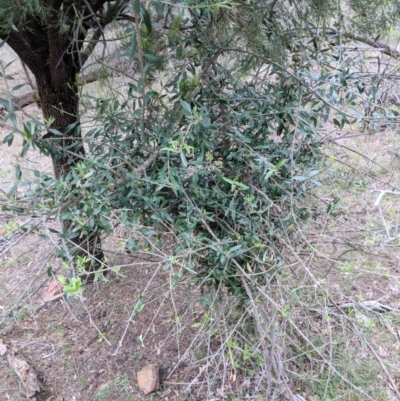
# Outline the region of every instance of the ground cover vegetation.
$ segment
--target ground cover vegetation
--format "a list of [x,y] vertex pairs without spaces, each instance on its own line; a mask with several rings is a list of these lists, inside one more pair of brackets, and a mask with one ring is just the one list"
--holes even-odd
[[[314,263],[327,252],[322,244],[318,250],[307,235],[315,235],[317,227],[349,223],[341,219],[338,196],[326,195],[335,156],[325,132],[330,123],[339,130],[357,126],[370,130],[395,124],[398,109],[379,104],[382,84],[387,78],[376,72],[362,73],[363,57],[348,50],[355,40],[396,59],[396,49],[380,39],[396,26],[399,8],[397,2],[384,2],[274,1],[36,1],[0,2],[0,38],[11,47],[35,77],[34,92],[27,101],[24,94],[1,98],[4,126],[11,130],[2,142],[10,146],[18,134],[23,138],[21,157],[38,151],[52,160],[53,174],[35,168],[32,179],[16,165],[17,182],[3,202],[4,211],[45,220],[54,216],[62,222],[62,229],[53,227],[40,234],[44,240],[53,241],[64,264],[43,265],[43,275],[56,276],[70,299],[82,295],[84,282],[102,281],[125,272],[105,254],[101,244],[117,232],[123,232],[123,252],[156,261],[169,276],[169,291],[186,284],[207,309],[201,321],[187,323],[199,330],[197,348],[191,343],[179,362],[222,358],[224,374],[209,372],[206,392],[185,394],[183,399],[206,399],[215,393],[219,398],[264,397],[268,399],[288,399],[301,396],[317,399],[387,399],[399,396],[393,372],[370,347],[374,318],[383,324],[376,305],[367,304],[367,312],[357,312],[353,300],[347,302],[347,313],[335,308],[339,302],[331,286],[323,286],[333,270],[313,271]],[[86,81],[106,82],[118,74],[128,78],[122,88],[110,90],[104,97],[85,89]],[[20,123],[21,107],[39,100],[43,118],[29,118]],[[352,353],[347,354],[345,343],[370,351],[365,360],[351,367]],[[147,302],[139,295],[128,321],[128,328]],[[340,270],[350,274],[359,267],[345,261]],[[163,248],[167,235],[172,237],[167,253]],[[110,42],[115,44],[111,57],[105,50]],[[232,386],[238,375],[243,379],[241,387]],[[356,252],[349,241],[346,249],[337,252]],[[380,375],[381,384],[365,384]],[[208,373],[204,367],[191,383]],[[119,62],[126,68],[123,73],[117,68]],[[176,325],[182,317],[175,311]],[[12,80],[4,68],[4,79]],[[11,92],[19,92],[19,84]]]

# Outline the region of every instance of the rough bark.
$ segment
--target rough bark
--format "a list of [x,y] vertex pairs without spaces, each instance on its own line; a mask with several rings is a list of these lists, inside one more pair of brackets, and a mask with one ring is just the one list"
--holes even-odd
[[[20,2],[10,3],[10,7],[14,7],[15,19],[11,24],[0,24],[0,39],[5,40],[35,76],[37,85],[37,94],[33,92],[21,99],[21,107],[40,98],[43,116],[48,121],[52,121],[51,128],[59,131],[61,136],[50,132],[46,135],[46,140],[51,142],[51,153],[55,177],[60,178],[76,168],[77,164],[85,155],[83,140],[79,126],[79,104],[77,82],[77,76],[103,34],[104,27],[120,15],[129,4],[131,0],[86,0],[82,1],[58,0],[47,0],[42,2],[43,8],[39,13],[26,16],[17,12],[25,6]],[[75,250],[75,255],[90,256],[100,262],[103,258],[99,233],[95,231],[83,239],[80,235],[72,240]],[[65,238],[69,237],[68,232],[73,228],[73,222],[65,221],[63,227]],[[98,266],[94,263],[85,267],[92,272]],[[75,128],[66,133],[67,127],[75,123]],[[95,274],[90,274],[88,279],[92,279]]]
[[[84,158],[85,152],[82,138],[79,127],[79,117],[78,112],[79,102],[75,82],[70,80],[60,85],[48,85],[44,86],[38,85],[38,89],[43,115],[45,119],[53,121],[52,128],[62,133],[66,131],[67,127],[74,123],[78,123],[74,129],[64,136],[48,135],[47,140],[52,141],[53,151],[51,155],[53,164],[54,174],[57,179],[69,173],[72,169],[76,168],[77,163]],[[97,269],[104,257],[101,247],[101,241],[96,232],[84,238],[79,236],[70,240],[74,246],[73,255],[88,256],[92,256],[96,262],[86,266],[86,270],[93,272]],[[63,231],[65,235],[74,228],[73,223],[67,221],[63,221]],[[88,282],[93,279],[93,273],[84,277]]]
[[[36,78],[38,95],[40,99],[44,119],[51,122],[51,128],[59,131],[62,135],[56,135],[50,132],[46,135],[46,140],[51,142],[51,155],[55,177],[58,179],[70,172],[85,155],[83,140],[79,126],[79,103],[76,79],[82,67],[80,52],[87,30],[80,30],[77,37],[72,38],[70,29],[74,21],[75,13],[68,15],[69,10],[74,10],[67,7],[67,3],[60,0],[53,0],[49,5],[46,20],[34,16],[26,21],[24,25],[12,27],[9,32],[5,33],[0,32],[0,38],[4,39],[18,55],[23,63],[29,68]],[[69,240],[71,255],[91,256],[96,261],[84,267],[92,273],[99,265],[103,258],[99,233],[95,231],[85,237],[79,236]],[[73,221],[63,221],[64,237],[68,239],[70,231],[75,227]],[[105,0],[91,1],[92,7],[91,13],[99,10],[105,4]],[[66,128],[75,123],[75,128],[66,133]],[[90,280],[94,278],[94,274],[90,274],[83,278]],[[63,20],[62,13],[67,19]],[[70,25],[63,22],[68,21]]]
[[[40,103],[40,100],[38,90],[34,90],[20,95],[12,96],[11,99],[13,106],[17,109],[22,109],[28,106],[38,102]],[[78,81],[83,84],[88,84],[97,81],[96,75],[89,75],[83,78],[81,76]],[[6,110],[5,107],[0,107],[0,112]]]
[[[64,85],[54,87],[53,85],[43,86],[39,85],[38,90],[44,119],[53,121],[51,127],[64,134],[68,126],[79,121],[78,112],[78,100],[73,83],[67,81]],[[66,174],[75,166],[84,155],[83,139],[76,129],[66,136],[49,135],[49,140],[53,141],[56,148],[52,155],[54,174],[57,179]]]

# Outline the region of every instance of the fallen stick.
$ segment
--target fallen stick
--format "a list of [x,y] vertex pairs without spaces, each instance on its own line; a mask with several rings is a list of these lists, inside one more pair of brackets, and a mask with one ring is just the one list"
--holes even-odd
[[25,390],[26,397],[31,398],[40,392],[40,386],[36,374],[26,361],[25,359],[20,356],[18,350],[6,345],[0,338],[0,356],[6,356],[10,366],[15,372],[20,379],[23,386]]

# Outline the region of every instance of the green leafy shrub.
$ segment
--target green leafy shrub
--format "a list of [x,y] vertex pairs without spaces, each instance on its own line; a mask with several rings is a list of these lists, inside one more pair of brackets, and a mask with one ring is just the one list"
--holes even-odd
[[[319,122],[327,118],[332,105],[355,103],[354,87],[359,87],[360,78],[348,68],[317,72],[315,67],[322,57],[335,64],[339,57],[346,59],[334,45],[318,36],[313,39],[311,47],[307,40],[290,38],[287,34],[280,34],[280,28],[301,27],[295,18],[273,20],[269,12],[264,22],[266,29],[257,33],[251,25],[255,46],[247,50],[246,44],[251,38],[246,36],[233,48],[228,36],[214,29],[222,14],[203,7],[192,8],[189,13],[172,19],[172,32],[181,36],[181,54],[196,54],[182,65],[178,56],[175,61],[179,66],[168,72],[168,80],[161,85],[162,89],[149,88],[156,78],[150,70],[161,58],[147,52],[155,52],[152,41],[155,37],[148,20],[141,34],[144,53],[129,52],[129,57],[142,57],[143,70],[137,82],[129,83],[125,100],[87,98],[96,107],[98,127],[84,134],[89,152],[69,173],[58,180],[39,175],[35,190],[39,204],[58,209],[61,220],[70,224],[60,237],[66,241],[99,237],[102,232],[112,233],[113,218],[140,231],[144,237],[157,237],[160,227],[167,227],[175,233],[177,240],[172,260],[205,286],[225,287],[240,298],[248,296],[244,279],[246,275],[260,283],[266,283],[276,274],[283,263],[285,243],[295,245],[300,240],[296,229],[310,217],[310,207],[305,204],[312,186],[320,184],[315,180],[320,164]],[[45,154],[55,154],[56,141],[48,142],[36,127],[26,142],[39,147]],[[257,71],[267,67],[263,80],[248,80],[250,71]],[[240,9],[254,22],[258,21],[258,14],[246,7]],[[338,114],[336,121],[339,127],[349,122],[346,116]],[[62,134],[52,131],[52,135],[63,135],[80,130],[77,124]],[[59,253],[66,260],[71,252],[64,246]],[[279,63],[270,59],[280,45]],[[223,18],[235,22],[235,14],[230,12]],[[179,31],[181,25],[189,25],[190,29]],[[130,44],[136,46],[135,31]],[[129,242],[130,250],[139,244]],[[171,268],[170,258],[164,267]]]
[[[152,235],[150,228],[167,226],[176,233],[178,240],[174,253],[176,262],[205,285],[225,286],[232,293],[240,297],[246,297],[242,279],[244,271],[261,282],[269,280],[279,267],[282,259],[282,239],[286,237],[292,228],[310,216],[302,204],[310,187],[315,184],[316,166],[319,160],[319,140],[316,113],[303,107],[297,112],[303,98],[303,90],[299,82],[287,76],[280,69],[274,69],[271,79],[261,89],[239,83],[223,68],[214,65],[207,84],[191,98],[190,103],[175,97],[182,90],[177,78],[171,82],[168,98],[154,91],[147,91],[143,102],[141,85],[130,85],[127,101],[121,104],[117,101],[97,100],[103,111],[102,126],[87,133],[91,156],[65,178],[63,185],[59,184],[56,191],[61,198],[74,193],[76,206],[61,214],[62,218],[73,219],[83,235],[87,230],[110,231],[108,219],[111,210],[117,211],[120,221],[127,225],[140,227],[144,236]],[[146,125],[142,124],[143,106],[148,114]],[[170,267],[170,261],[166,261],[166,268]]]

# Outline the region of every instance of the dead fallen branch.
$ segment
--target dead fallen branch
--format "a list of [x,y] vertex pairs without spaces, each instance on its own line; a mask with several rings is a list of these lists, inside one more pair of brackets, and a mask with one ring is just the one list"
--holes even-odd
[[25,390],[26,397],[31,398],[40,392],[40,387],[38,379],[36,374],[26,361],[19,353],[15,348],[8,346],[0,339],[0,356],[7,356],[7,359],[10,366],[15,372],[19,378]]

